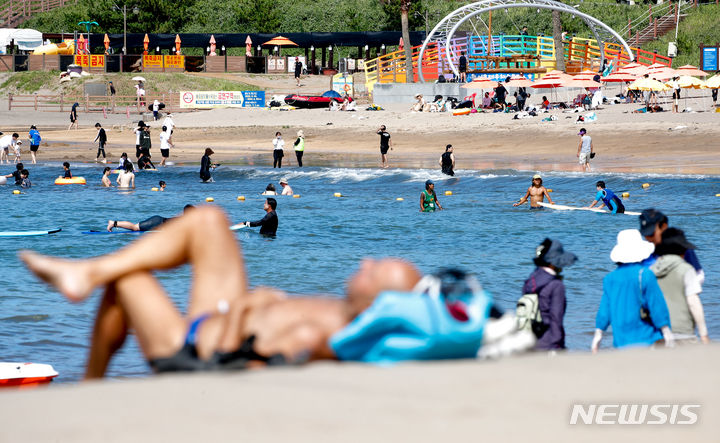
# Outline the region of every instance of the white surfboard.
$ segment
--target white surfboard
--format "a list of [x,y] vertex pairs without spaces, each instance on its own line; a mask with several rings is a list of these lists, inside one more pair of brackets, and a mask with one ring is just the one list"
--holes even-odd
[[[552,204],[547,203],[543,202],[538,202],[538,205],[551,209],[560,210],[581,210],[602,213],[609,213],[611,212],[604,209],[597,208],[576,207],[564,205]],[[633,212],[627,211],[622,214],[633,216],[638,216],[641,214],[638,212]]]

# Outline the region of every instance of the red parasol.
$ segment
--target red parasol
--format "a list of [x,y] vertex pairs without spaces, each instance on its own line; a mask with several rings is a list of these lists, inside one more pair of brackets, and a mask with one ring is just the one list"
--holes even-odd
[[210,50],[209,56],[216,56],[216,41],[213,34],[209,40]]
[[143,40],[143,44],[144,50],[143,54],[146,55],[148,55],[148,49],[149,43],[150,41],[147,33],[146,33]]
[[175,43],[176,54],[179,55],[181,54],[181,40],[178,34],[176,34]]
[[246,46],[246,56],[252,56],[252,41],[249,35],[248,35],[245,42]]
[[105,33],[104,38],[105,54],[108,54],[109,52],[109,46],[110,42],[108,34],[106,34]]

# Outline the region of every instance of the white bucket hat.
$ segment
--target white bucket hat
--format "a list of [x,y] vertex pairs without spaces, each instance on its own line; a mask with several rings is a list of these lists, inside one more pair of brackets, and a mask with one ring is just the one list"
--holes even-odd
[[638,229],[627,229],[619,232],[617,236],[617,243],[612,250],[610,254],[611,260],[616,263],[634,263],[642,261],[651,255],[655,248],[654,244],[643,239]]

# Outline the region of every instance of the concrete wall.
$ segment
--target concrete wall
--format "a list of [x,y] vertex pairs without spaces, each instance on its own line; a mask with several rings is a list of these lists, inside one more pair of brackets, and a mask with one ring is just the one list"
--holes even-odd
[[435,95],[441,95],[444,97],[455,97],[459,99],[469,95],[465,89],[461,88],[462,83],[417,83],[413,84],[401,83],[375,83],[373,91],[373,102],[382,105],[382,104],[405,103],[410,104],[415,101],[414,96],[418,93],[423,94],[426,100],[431,101]]

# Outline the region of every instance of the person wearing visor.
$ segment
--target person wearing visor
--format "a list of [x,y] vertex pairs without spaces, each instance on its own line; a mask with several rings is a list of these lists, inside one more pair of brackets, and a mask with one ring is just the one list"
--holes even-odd
[[537,203],[544,202],[544,197],[547,197],[549,204],[554,204],[547,190],[543,185],[542,177],[538,174],[533,176],[531,186],[527,190],[525,196],[512,205],[515,207],[524,204],[530,197],[530,209],[541,209],[542,207]]
[[560,274],[563,268],[570,266],[577,261],[577,256],[571,252],[565,251],[561,242],[546,237],[543,242],[537,247],[534,260],[536,268],[524,283],[523,294],[537,294],[538,308],[541,315],[542,323],[536,326],[535,330],[537,338],[535,350],[551,350],[565,349],[565,333],[563,323],[566,307],[565,285]]
[[420,212],[432,212],[443,209],[438,200],[434,188],[434,182],[431,180],[427,180],[425,183],[425,190],[421,193],[420,204]]

